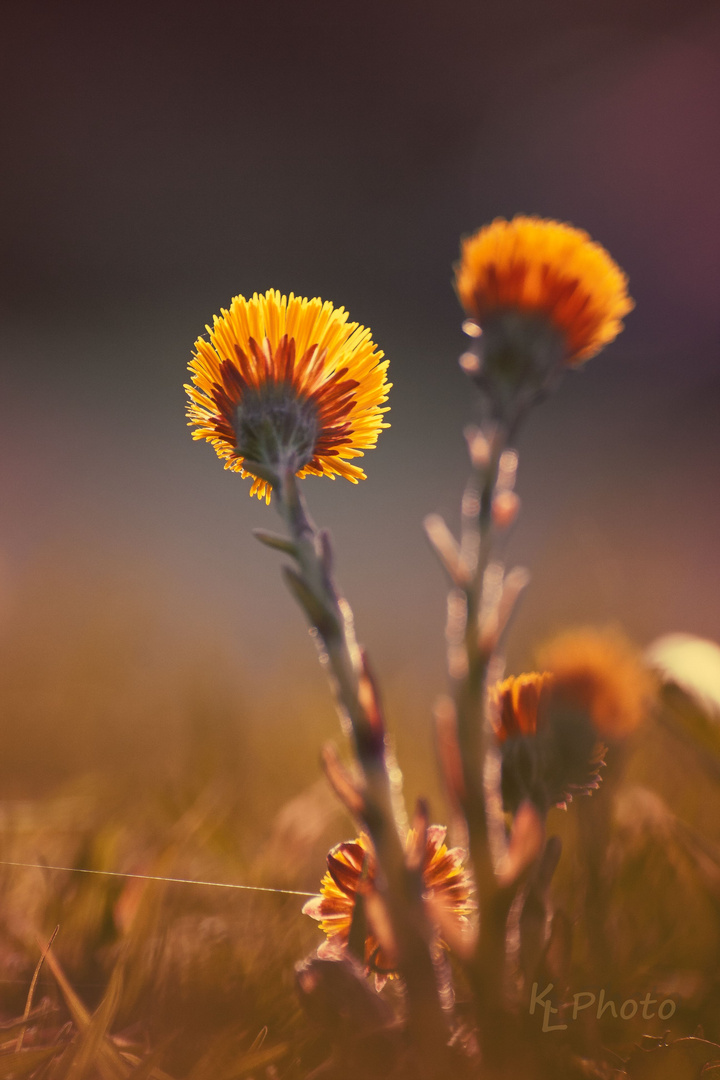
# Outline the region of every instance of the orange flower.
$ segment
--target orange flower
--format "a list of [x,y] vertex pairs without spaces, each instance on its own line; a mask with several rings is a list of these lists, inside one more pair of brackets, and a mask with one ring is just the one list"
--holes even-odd
[[556,637],[542,649],[540,654],[543,664],[552,671],[555,682],[555,695],[587,710],[600,737],[612,740],[627,736],[641,723],[650,708],[654,687],[653,679],[633,646],[619,631],[588,628],[571,629]]
[[[564,364],[576,366],[595,354],[615,338],[622,328],[622,318],[635,306],[628,295],[626,277],[607,252],[584,232],[569,225],[534,217],[518,216],[509,221],[499,218],[462,242],[460,263],[456,267],[456,289],[463,307],[485,332],[495,321],[520,316],[527,320],[531,337],[538,324],[547,324],[561,339]],[[504,328],[516,344],[522,335],[522,330],[508,325]]]
[[605,749],[583,701],[568,700],[560,690],[555,674],[534,672],[508,678],[490,689],[488,696],[489,715],[501,748],[502,767],[501,786],[504,807],[514,814],[524,800],[529,800],[544,814],[553,806],[565,807],[576,795],[588,793],[599,786],[599,774]]
[[311,300],[270,290],[263,295],[254,294],[250,301],[238,295],[208,329],[209,341],[199,337],[189,366],[193,385],[185,386],[190,398],[187,414],[195,438],[209,441],[227,468],[255,478],[249,493],[270,502],[271,483],[244,467],[245,460],[258,462],[274,473],[289,467],[300,477],[311,475],[342,476],[356,484],[366,474],[350,461],[375,445],[381,429],[390,426],[382,420],[390,385],[386,378],[388,363],[373,343],[370,330],[349,321],[347,312],[317,298]]
[[538,673],[534,672],[508,678],[491,688],[489,698],[492,723],[499,742],[503,742],[508,738],[520,735],[531,735],[536,733],[541,700],[544,706],[551,690],[553,679],[549,673]]
[[[371,840],[362,833],[355,841],[338,844],[327,856],[328,869],[321,883],[321,894],[306,902],[302,912],[317,920],[328,939],[318,948],[318,956],[333,958],[347,949],[358,892],[373,890],[376,873],[376,862]],[[445,909],[457,921],[459,929],[469,925],[468,917],[474,910],[471,880],[464,864],[465,852],[460,848],[448,849],[445,843],[446,827],[435,825],[428,828],[422,872],[426,900]],[[384,951],[371,931],[366,937],[364,959],[366,969],[380,976],[380,982],[394,974],[394,961]],[[412,842],[412,831],[408,836],[406,845]]]

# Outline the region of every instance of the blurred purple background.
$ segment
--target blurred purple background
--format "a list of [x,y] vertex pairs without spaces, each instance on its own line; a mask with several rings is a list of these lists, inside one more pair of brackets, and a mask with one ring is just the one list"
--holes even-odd
[[[380,675],[428,719],[430,696],[444,687],[444,582],[420,531],[422,516],[438,509],[454,527],[466,469],[461,428],[472,416],[467,386],[455,360],[463,345],[451,271],[460,237],[500,214],[533,213],[571,221],[605,245],[628,274],[637,307],[618,341],[576,375],[532,419],[522,437],[519,486],[524,508],[508,554],[530,566],[535,577],[510,643],[511,664],[529,663],[535,641],[570,622],[620,621],[643,644],[672,629],[720,638],[718,297],[720,293],[720,11],[716,5],[674,0],[468,2],[258,3],[46,4],[9,0],[2,12],[2,292],[0,301],[3,397],[0,542],[4,633],[11,634],[22,576],[53,560],[75,565],[79,590],[114,568],[180,636],[223,640],[251,695],[312,655],[299,614],[281,584],[277,557],[249,537],[252,526],[277,527],[275,511],[247,498],[248,483],[224,471],[209,446],[192,444],[183,416],[186,367],[195,337],[232,295],[275,287],[344,304],[391,358],[391,428],[364,462],[369,479],[359,486],[311,480],[305,486],[315,519],[331,528],[338,546],[338,573]],[[64,634],[67,603],[56,605],[45,649]]]

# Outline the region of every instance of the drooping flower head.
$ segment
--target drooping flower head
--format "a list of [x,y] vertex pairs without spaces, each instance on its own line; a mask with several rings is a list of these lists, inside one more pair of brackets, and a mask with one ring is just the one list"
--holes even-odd
[[373,342],[370,330],[349,321],[347,312],[317,298],[286,297],[275,289],[247,300],[240,295],[206,328],[210,339],[198,338],[190,365],[193,385],[185,386],[190,398],[187,413],[194,438],[209,441],[227,468],[255,478],[249,493],[270,501],[272,484],[244,466],[245,461],[257,462],[276,475],[288,467],[299,477],[311,475],[342,476],[354,483],[366,477],[362,469],[350,462],[375,445],[381,429],[389,426],[383,419],[389,387],[386,376],[388,363]]
[[605,749],[589,715],[580,703],[568,701],[560,694],[556,677],[548,672],[533,672],[510,677],[492,687],[488,695],[489,714],[500,746],[502,760],[501,787],[505,809],[514,814],[524,800],[529,800],[544,815],[551,806],[566,806],[576,795],[590,792],[599,785],[599,771]]
[[[377,870],[375,856],[371,841],[364,833],[355,840],[338,844],[327,856],[328,869],[321,882],[321,893],[304,904],[303,913],[317,920],[327,939],[318,949],[318,957],[336,957],[347,950],[358,894],[373,891]],[[426,846],[421,868],[425,899],[429,902],[430,914],[439,907],[456,922],[459,930],[469,927],[469,917],[475,910],[470,876],[465,866],[465,852],[459,848],[448,849],[445,843],[446,827],[435,825],[428,828]],[[365,938],[363,961],[367,971],[375,972],[379,984],[395,973],[395,959],[385,951],[370,927]],[[408,835],[407,846],[413,842],[412,830]]]
[[480,338],[477,358],[467,352],[460,362],[494,403],[496,415],[505,415],[519,394],[529,402],[550,387],[564,367],[577,367],[614,339],[622,328],[622,319],[634,306],[627,292],[627,278],[608,253],[583,231],[556,221],[518,215],[510,221],[498,219],[462,242],[460,262],[456,266],[456,290],[469,319],[468,329]]
[[541,673],[533,672],[510,677],[496,684],[490,691],[491,714],[496,735],[499,742],[505,742],[508,738],[536,734],[541,701],[546,702],[552,690],[553,678],[549,672]]
[[514,812],[525,797],[544,810],[553,805],[564,805],[575,795],[597,788],[606,742],[610,745],[629,735],[638,726],[650,708],[654,682],[634,648],[619,631],[581,628],[563,632],[541,650],[540,658],[547,670],[508,678],[492,687],[489,694],[490,715],[501,750],[503,796],[506,808]]

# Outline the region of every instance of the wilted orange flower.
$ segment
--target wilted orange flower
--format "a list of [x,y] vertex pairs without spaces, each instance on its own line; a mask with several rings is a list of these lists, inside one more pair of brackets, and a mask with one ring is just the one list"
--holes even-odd
[[270,502],[271,484],[244,467],[245,459],[263,464],[275,471],[291,467],[298,477],[311,475],[342,476],[354,483],[366,477],[364,471],[350,462],[375,445],[381,429],[390,426],[382,421],[390,385],[386,378],[388,363],[372,341],[370,330],[349,321],[347,312],[317,298],[286,297],[275,289],[247,300],[238,295],[207,330],[210,339],[198,338],[190,365],[193,385],[185,386],[191,400],[187,412],[194,439],[207,439],[227,468],[255,478],[249,493]]
[[[318,949],[318,956],[331,958],[347,948],[358,891],[372,889],[376,874],[376,862],[371,840],[362,833],[355,841],[338,844],[327,856],[328,869],[321,883],[321,893],[307,902],[302,911],[317,920],[327,939]],[[428,828],[425,854],[422,865],[422,876],[425,888],[425,898],[435,906],[441,907],[456,920],[459,929],[469,925],[469,917],[475,909],[470,876],[464,864],[465,852],[459,848],[448,849],[445,843],[446,827],[435,825]],[[366,936],[364,961],[367,970],[385,977],[395,974],[393,958],[387,955],[371,931]],[[408,836],[407,845],[412,842],[412,831]]]
[[513,813],[526,798],[545,812],[551,805],[563,805],[575,795],[597,788],[605,745],[629,735],[645,717],[651,705],[654,683],[637,652],[622,634],[614,630],[573,629],[558,636],[540,652],[540,660],[546,671],[507,678],[490,689],[488,697],[490,716],[501,749],[503,802]]
[[499,742],[503,742],[508,738],[520,735],[530,735],[536,732],[541,701],[545,704],[551,690],[553,678],[550,674],[533,672],[510,677],[492,687],[489,694],[491,720]]
[[569,630],[556,637],[540,651],[541,663],[553,673],[556,695],[579,705],[587,710],[599,735],[608,739],[622,738],[632,732],[646,716],[651,703],[654,686],[653,679],[638,653],[623,634],[615,630],[600,630],[588,627]]
[[526,799],[545,814],[552,805],[564,807],[577,795],[586,794],[598,787],[605,748],[584,700],[568,699],[559,689],[558,678],[551,672],[533,672],[507,678],[490,689],[488,696],[489,713],[501,750],[501,790],[505,809],[514,814]]
[[546,320],[563,339],[566,365],[575,366],[592,356],[615,338],[622,328],[622,319],[634,306],[627,292],[627,278],[603,247],[591,240],[588,234],[567,224],[535,217],[518,216],[509,221],[499,218],[462,242],[460,263],[456,266],[456,289],[465,311],[482,327],[489,320],[509,312]]

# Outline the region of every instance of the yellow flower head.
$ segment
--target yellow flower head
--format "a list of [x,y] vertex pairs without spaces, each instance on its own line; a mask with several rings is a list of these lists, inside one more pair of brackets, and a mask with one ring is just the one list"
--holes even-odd
[[195,438],[209,441],[227,468],[255,478],[249,493],[270,501],[271,483],[244,467],[245,460],[259,462],[273,472],[290,467],[298,477],[313,475],[342,476],[356,484],[366,474],[350,460],[362,456],[365,449],[374,447],[381,429],[390,426],[382,420],[390,385],[386,377],[388,363],[372,341],[370,330],[348,321],[348,312],[318,298],[286,297],[275,289],[247,300],[240,295],[206,328],[210,339],[198,338],[190,365],[193,385],[185,386],[190,398],[187,414]]
[[[321,883],[321,893],[310,900],[303,906],[303,913],[317,920],[327,939],[318,950],[318,957],[334,957],[347,949],[358,892],[373,890],[377,871],[376,861],[372,843],[367,835],[361,834],[355,841],[338,844],[327,856],[328,869]],[[428,827],[426,846],[421,868],[425,899],[445,910],[461,929],[469,927],[469,918],[475,910],[471,879],[465,864],[465,852],[459,848],[448,849],[445,843],[446,828],[438,825]],[[363,961],[367,971],[375,972],[380,984],[395,973],[394,959],[387,955],[370,929],[365,941]],[[411,830],[407,837],[406,846],[411,843],[414,835]]]
[[591,240],[588,234],[567,224],[535,217],[518,216],[509,221],[497,219],[463,242],[460,261],[456,268],[456,289],[465,311],[483,329],[497,317],[519,315],[534,321],[547,322],[561,338],[565,365],[575,366],[594,355],[615,338],[622,328],[622,319],[634,306],[628,294],[626,277],[604,248]]

